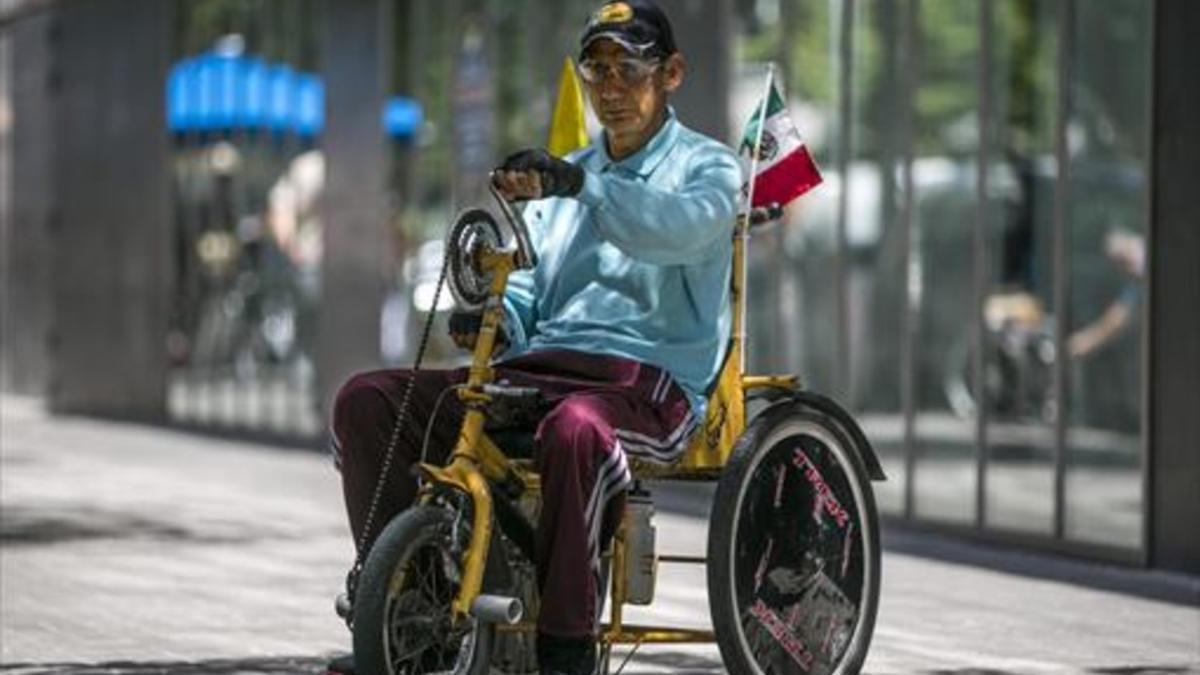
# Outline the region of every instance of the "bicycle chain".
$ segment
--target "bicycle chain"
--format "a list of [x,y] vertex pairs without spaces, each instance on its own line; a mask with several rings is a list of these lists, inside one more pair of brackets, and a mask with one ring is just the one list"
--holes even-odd
[[[361,571],[366,553],[366,546],[392,463],[401,430],[407,414],[417,374],[420,368],[436,316],[439,299],[446,280],[449,267],[450,256],[448,251],[444,257],[430,310],[424,326],[416,357],[399,407],[364,525],[356,549],[356,557],[350,574],[355,580]],[[347,590],[352,606],[356,589],[349,588],[350,582]]]

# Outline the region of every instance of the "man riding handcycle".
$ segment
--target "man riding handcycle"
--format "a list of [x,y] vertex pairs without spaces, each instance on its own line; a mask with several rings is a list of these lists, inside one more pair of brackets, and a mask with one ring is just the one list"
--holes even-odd
[[[730,672],[846,672],[861,666],[873,623],[878,590],[878,535],[868,475],[883,476],[857,426],[828,400],[799,390],[793,377],[743,377],[741,357],[743,243],[732,236],[743,169],[732,150],[680,124],[667,100],[684,79],[685,66],[665,14],[648,0],[606,3],[591,17],[581,38],[580,75],[603,132],[589,146],[560,160],[539,149],[517,152],[494,172],[491,187],[513,235],[509,248],[494,218],[480,209],[459,216],[447,240],[447,274],[460,303],[479,311],[451,317],[455,340],[474,350],[472,367],[449,371],[391,370],[358,374],[342,387],[334,404],[333,433],[357,555],[342,608],[354,631],[354,662],[330,667],[363,673],[526,672],[589,674],[605,668],[612,644],[717,640]],[[636,478],[721,479],[709,542],[709,586],[715,633],[622,625],[621,604],[648,600],[644,589],[630,587],[646,580],[645,547],[636,561],[625,499]],[[775,401],[746,428],[745,397],[752,389]],[[610,623],[599,625],[610,569],[613,591]]]

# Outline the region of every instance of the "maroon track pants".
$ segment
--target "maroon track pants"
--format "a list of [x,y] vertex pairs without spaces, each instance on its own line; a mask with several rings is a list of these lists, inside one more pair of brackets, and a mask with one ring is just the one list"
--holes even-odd
[[[550,405],[537,427],[535,464],[541,476],[542,506],[537,539],[537,563],[541,595],[539,632],[569,638],[595,635],[599,616],[599,559],[605,544],[601,523],[614,517],[623,500],[617,498],[631,482],[627,456],[670,464],[682,455],[696,422],[684,392],[663,369],[627,359],[560,350],[533,353],[495,364],[496,379],[518,386],[537,386]],[[360,540],[410,370],[382,370],[355,375],[340,389],[335,403],[332,427],[351,530],[357,544]],[[417,485],[408,468],[419,460],[426,429],[430,429],[427,461],[442,462],[454,443],[465,410],[449,387],[466,381],[466,369],[417,371],[406,423],[398,437],[392,466],[367,539],[367,548],[389,520],[413,502]],[[434,420],[430,420],[441,393],[446,392]]]

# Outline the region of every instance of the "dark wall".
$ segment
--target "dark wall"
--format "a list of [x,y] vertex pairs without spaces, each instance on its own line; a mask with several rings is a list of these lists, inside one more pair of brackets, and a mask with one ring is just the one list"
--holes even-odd
[[681,120],[687,125],[723,142],[730,140],[731,130],[727,102],[729,98],[732,66],[732,0],[661,0],[660,5],[668,15],[676,41],[688,64],[688,69],[684,84],[676,95],[673,103]]
[[165,415],[165,341],[169,295],[169,199],[168,138],[165,126],[163,85],[168,67],[171,3],[152,0],[57,3],[52,34],[53,63],[51,108],[41,112],[53,120],[51,247],[52,292],[54,300],[50,356],[52,365],[50,403],[53,410],[154,419]]
[[1194,41],[1200,33],[1200,2],[1157,2],[1154,64],[1153,165],[1150,326],[1150,408],[1151,524],[1150,553],[1153,566],[1200,574],[1200,429],[1200,199],[1196,187],[1200,180],[1200,126],[1196,122],[1196,111],[1200,109],[1200,62]]
[[47,345],[50,328],[50,314],[49,219],[51,204],[52,119],[50,115],[52,97],[50,40],[52,20],[48,13],[26,15],[5,27],[0,78],[4,79],[3,95],[11,107],[4,142],[0,143],[3,165],[3,222],[0,228],[0,250],[4,251],[0,271],[0,306],[4,307],[0,322],[0,390],[35,396],[45,395],[49,380]]

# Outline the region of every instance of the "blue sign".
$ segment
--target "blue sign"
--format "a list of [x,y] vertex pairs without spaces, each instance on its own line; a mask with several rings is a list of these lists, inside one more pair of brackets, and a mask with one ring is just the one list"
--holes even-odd
[[240,105],[235,116],[235,125],[244,128],[255,129],[265,126],[267,117],[267,86],[269,70],[265,62],[258,58],[249,58],[241,60],[240,87]]
[[[305,138],[316,138],[324,129],[326,105],[324,84],[319,75],[297,71],[285,64],[267,64],[262,58],[206,53],[177,62],[170,70],[166,84],[166,108],[167,126],[172,133],[219,132],[265,129],[278,133],[292,133]],[[382,115],[383,130],[391,137],[405,139],[413,137],[423,121],[421,105],[412,98],[395,97],[386,102]]]
[[168,75],[167,88],[167,125],[172,132],[181,133],[187,131],[193,124],[195,102],[192,97],[195,87],[193,82],[195,71],[191,60],[184,60],[175,66]]
[[233,127],[237,113],[239,93],[238,78],[240,74],[240,67],[241,59],[236,57],[221,55],[214,58],[214,69],[216,73],[216,90],[212,126],[218,129],[229,129]]
[[324,99],[324,85],[319,77],[309,74],[301,74],[296,77],[294,127],[297,135],[308,138],[314,137],[323,129],[325,104]]
[[279,64],[269,68],[268,85],[267,113],[266,117],[267,125],[271,130],[278,132],[285,132],[290,128],[294,114],[294,105],[295,73],[292,68],[284,64]]
[[202,55],[196,59],[196,88],[197,102],[193,117],[194,127],[199,130],[205,131],[214,129],[216,118],[215,111],[217,103],[219,83],[216,70],[218,65],[213,55]]
[[396,96],[388,100],[385,105],[382,117],[383,127],[386,134],[397,139],[409,139],[414,138],[423,121],[423,112],[419,103],[414,99],[406,97]]

